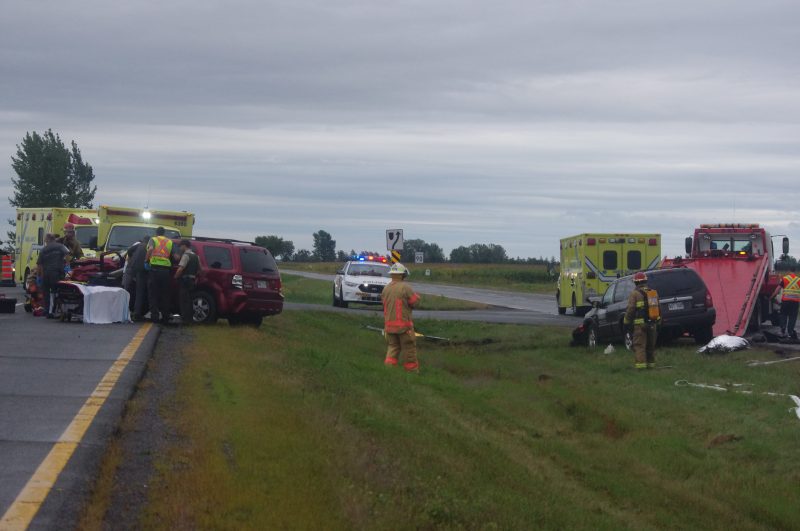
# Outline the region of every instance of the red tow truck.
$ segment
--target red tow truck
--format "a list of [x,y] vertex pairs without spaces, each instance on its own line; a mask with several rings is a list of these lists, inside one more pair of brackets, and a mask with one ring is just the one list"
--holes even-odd
[[[758,327],[766,320],[773,320],[777,324],[777,314],[773,308],[771,298],[781,280],[775,269],[775,256],[771,237],[768,232],[757,224],[703,224],[694,230],[694,237],[687,237],[685,243],[687,257],[665,258],[661,268],[685,267],[695,270],[705,282],[713,299],[716,310],[716,321],[713,328],[714,336],[725,334],[743,336],[750,325]],[[789,239],[783,237],[783,255],[788,254]]]

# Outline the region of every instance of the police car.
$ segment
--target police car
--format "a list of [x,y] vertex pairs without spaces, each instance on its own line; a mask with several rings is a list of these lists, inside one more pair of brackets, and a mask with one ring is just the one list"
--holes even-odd
[[381,304],[381,294],[385,286],[391,282],[389,273],[390,267],[385,257],[374,255],[356,257],[352,260],[346,262],[342,268],[338,270],[334,279],[333,292],[333,306],[347,308],[349,303]]

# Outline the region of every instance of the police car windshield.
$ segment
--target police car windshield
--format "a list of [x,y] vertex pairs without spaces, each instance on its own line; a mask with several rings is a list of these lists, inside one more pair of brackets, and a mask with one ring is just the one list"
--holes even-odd
[[359,275],[364,276],[388,277],[390,268],[386,265],[374,263],[360,263],[356,264],[351,264],[346,274],[355,276]]
[[[107,250],[123,250],[129,248],[135,241],[140,241],[143,236],[155,236],[156,227],[126,226],[116,226],[111,229],[108,241]],[[179,239],[181,236],[178,231],[170,229],[165,229],[165,237],[172,239]]]

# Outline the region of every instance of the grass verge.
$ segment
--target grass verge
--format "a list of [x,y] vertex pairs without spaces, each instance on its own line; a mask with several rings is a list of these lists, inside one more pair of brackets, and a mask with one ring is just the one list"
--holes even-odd
[[[544,266],[511,264],[459,264],[442,263],[438,264],[413,264],[408,266],[412,273],[410,281],[442,284],[520,292],[555,294],[557,286],[557,276],[551,277]],[[334,274],[343,264],[336,262],[302,263],[298,262],[285,262],[280,264],[280,269],[288,269],[326,274]],[[430,270],[430,275],[425,274],[426,270]]]
[[[289,274],[282,276],[283,291],[287,302],[332,305],[332,283],[328,281],[306,278]],[[424,310],[473,310],[490,308],[489,305],[473,302],[432,295],[423,295],[420,304],[417,309]],[[366,307],[366,305],[355,304],[355,307]]]
[[675,368],[635,373],[630,354],[619,348],[614,355],[566,347],[569,331],[553,328],[433,321],[417,323],[425,333],[452,338],[449,344],[420,342],[421,376],[382,366],[384,347],[380,335],[360,328],[364,324],[381,325],[359,316],[310,312],[288,312],[268,321],[260,330],[216,326],[196,328],[196,340],[185,348],[188,361],[177,388],[175,407],[166,412],[168,422],[181,434],[159,462],[142,522],[143,528],[296,529],[652,529],[790,529],[800,521],[800,449],[797,443],[800,426],[787,398],[674,386],[676,379],[710,383],[748,382],[754,391],[797,392],[800,364],[791,363],[755,368],[744,367],[746,359],[774,356],[764,352],[742,352],[711,358],[696,355],[692,346],[659,349],[658,362]]

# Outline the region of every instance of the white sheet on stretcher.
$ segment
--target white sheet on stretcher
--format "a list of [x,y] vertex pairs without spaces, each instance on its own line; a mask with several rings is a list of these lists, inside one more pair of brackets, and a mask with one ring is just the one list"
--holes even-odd
[[106,324],[130,321],[129,310],[130,294],[123,288],[99,286],[76,285],[83,295],[84,300],[83,307],[83,323]]

